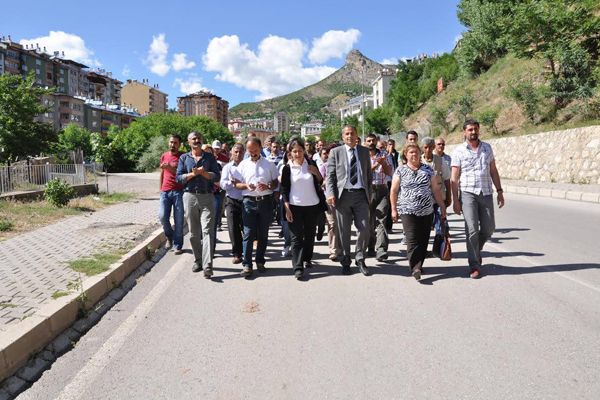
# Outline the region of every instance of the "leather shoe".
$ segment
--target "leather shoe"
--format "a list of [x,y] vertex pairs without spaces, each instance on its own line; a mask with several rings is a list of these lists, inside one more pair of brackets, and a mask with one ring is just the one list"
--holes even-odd
[[387,260],[388,258],[388,254],[386,253],[381,253],[377,255],[376,259],[378,262],[382,262]]
[[234,264],[240,264],[242,261],[241,257],[238,256],[234,256],[232,262]]
[[304,263],[304,267],[307,268],[312,268],[313,266],[313,265],[312,261],[307,261]]
[[370,274],[370,272],[368,268],[365,264],[364,260],[360,260],[356,262],[356,263],[359,268],[360,272],[365,276],[369,276]]
[[422,272],[419,268],[415,268],[412,272],[412,275],[418,282],[421,278],[421,272]]
[[203,269],[201,264],[198,262],[194,262],[193,266],[192,267],[192,272],[196,273],[197,272],[201,271]]
[[343,266],[342,269],[342,274],[347,275],[351,275],[352,273],[350,266]]
[[264,263],[256,263],[257,269],[260,273],[262,273],[266,272],[266,268]]
[[204,277],[208,279],[210,279],[211,278],[213,274],[213,270],[212,267],[208,267],[204,269]]
[[299,268],[294,271],[294,275],[297,280],[301,280],[303,277],[303,273],[304,273],[303,269]]

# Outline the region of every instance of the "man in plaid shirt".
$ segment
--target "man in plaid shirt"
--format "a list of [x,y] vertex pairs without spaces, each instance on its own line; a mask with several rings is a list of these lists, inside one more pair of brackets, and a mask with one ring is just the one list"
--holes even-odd
[[480,277],[480,269],[482,264],[481,251],[485,243],[492,235],[495,229],[493,194],[492,184],[496,187],[498,207],[504,207],[504,198],[499,175],[491,146],[479,139],[480,124],[476,120],[468,119],[463,126],[465,141],[454,150],[451,161],[452,170],[451,179],[451,184],[454,212],[458,215],[464,214],[468,259],[470,270],[470,277],[475,279]]

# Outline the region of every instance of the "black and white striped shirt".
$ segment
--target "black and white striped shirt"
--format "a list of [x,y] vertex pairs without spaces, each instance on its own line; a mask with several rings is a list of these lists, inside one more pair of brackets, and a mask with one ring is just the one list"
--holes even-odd
[[420,168],[414,171],[406,165],[402,165],[397,168],[394,174],[400,178],[400,194],[397,205],[399,214],[412,214],[418,216],[424,216],[433,213],[433,197],[431,189],[431,180],[435,173],[428,165],[421,164]]

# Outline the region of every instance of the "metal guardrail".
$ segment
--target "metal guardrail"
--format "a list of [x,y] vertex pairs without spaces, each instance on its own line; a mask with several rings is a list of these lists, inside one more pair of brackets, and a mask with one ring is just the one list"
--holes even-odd
[[76,185],[90,183],[96,183],[96,177],[98,172],[102,171],[103,166],[96,163],[84,164],[51,164],[50,163],[37,165],[25,164],[6,166],[0,166],[0,193],[6,193],[18,191],[36,190],[44,187],[47,182],[55,178],[59,178],[72,185]]

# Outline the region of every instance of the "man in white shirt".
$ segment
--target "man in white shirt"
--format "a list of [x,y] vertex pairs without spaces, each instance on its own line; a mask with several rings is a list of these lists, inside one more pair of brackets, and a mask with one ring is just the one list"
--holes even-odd
[[255,261],[259,272],[265,272],[265,255],[268,238],[268,232],[273,213],[273,192],[278,188],[278,171],[276,166],[261,155],[261,140],[253,136],[246,141],[246,151],[250,156],[242,161],[233,173],[236,188],[242,190],[243,202],[243,222],[244,226],[243,241],[243,255],[241,276],[247,277],[252,274],[253,241],[257,240],[257,245]]
[[242,214],[242,190],[236,189],[235,184],[234,173],[237,167],[244,158],[244,147],[241,143],[237,143],[232,147],[231,154],[231,161],[224,166],[221,174],[220,187],[226,192],[225,207],[227,219],[228,231],[232,247],[233,264],[238,264],[242,262],[242,233],[243,229]]
[[496,187],[498,207],[504,207],[503,191],[491,146],[487,143],[480,141],[479,136],[480,125],[477,121],[470,119],[463,124],[463,130],[465,142],[457,147],[452,154],[452,160],[451,187],[454,212],[458,215],[464,214],[466,239],[470,277],[475,279],[480,277],[480,269],[482,265],[481,251],[485,243],[492,235],[495,229],[493,194],[492,184]]

